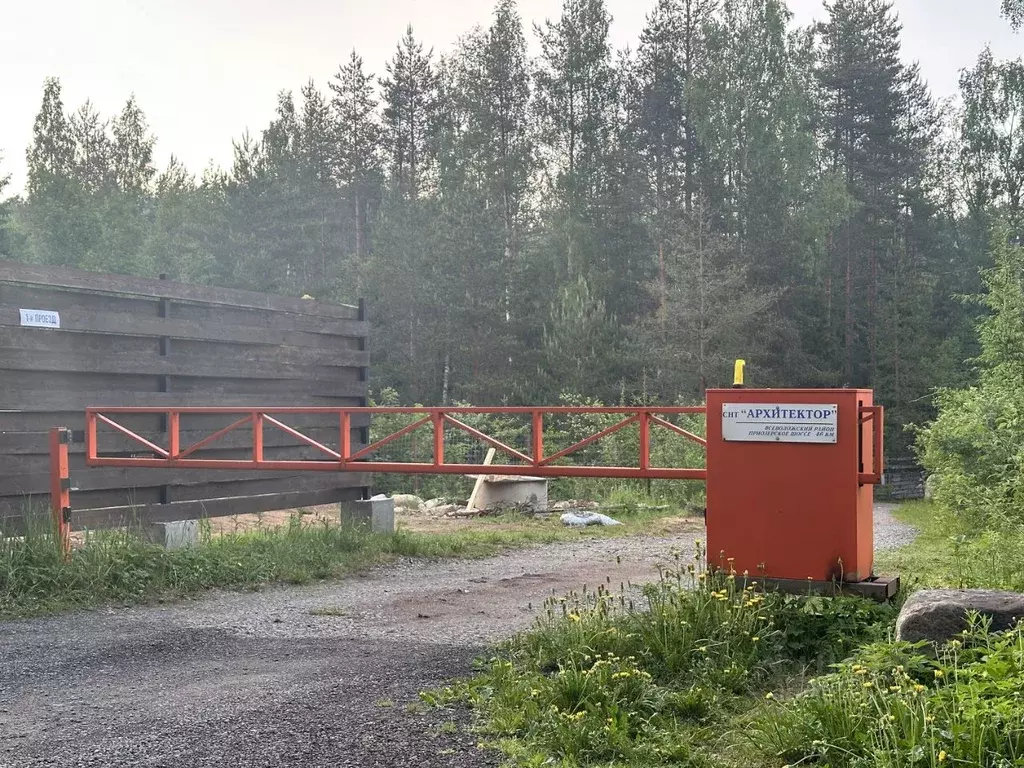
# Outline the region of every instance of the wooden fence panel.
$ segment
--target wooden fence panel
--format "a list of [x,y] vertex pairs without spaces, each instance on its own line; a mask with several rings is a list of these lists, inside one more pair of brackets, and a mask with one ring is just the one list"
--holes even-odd
[[[369,478],[363,473],[304,473],[85,468],[83,451],[84,409],[89,406],[357,406],[367,404],[368,327],[362,307],[332,305],[310,300],[133,277],[108,275],[0,260],[0,531],[7,535],[25,529],[24,516],[48,509],[48,430],[56,425],[71,428],[72,523],[76,527],[108,527],[132,519],[171,520],[275,510],[355,498],[365,493]],[[264,439],[268,458],[321,459],[322,454],[281,431],[268,428]],[[336,417],[305,414],[286,420],[318,441],[337,447],[339,437]],[[251,443],[252,429],[239,429],[197,454],[217,458],[242,457]],[[118,420],[156,444],[166,444],[166,426],[158,416],[131,415]],[[218,416],[194,416],[182,425],[182,443],[195,442],[227,424]],[[101,430],[100,450],[140,453],[146,449],[112,430]],[[59,313],[59,328],[24,324],[21,309]],[[368,418],[353,417],[352,445],[361,445]]]

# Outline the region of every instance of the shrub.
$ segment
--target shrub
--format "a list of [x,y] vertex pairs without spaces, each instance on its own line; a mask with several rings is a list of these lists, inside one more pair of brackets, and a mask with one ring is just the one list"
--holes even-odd
[[982,351],[978,361],[980,372],[978,385],[964,390],[941,390],[937,395],[938,415],[934,421],[918,432],[917,449],[925,468],[934,476],[935,500],[940,506],[958,515],[968,529],[1015,526],[1024,522],[1024,346],[1024,288],[1020,276],[1024,270],[1024,248],[1009,244],[1007,229],[998,227],[993,237],[992,249],[995,266],[982,274],[988,292],[976,300],[991,312],[977,327]]

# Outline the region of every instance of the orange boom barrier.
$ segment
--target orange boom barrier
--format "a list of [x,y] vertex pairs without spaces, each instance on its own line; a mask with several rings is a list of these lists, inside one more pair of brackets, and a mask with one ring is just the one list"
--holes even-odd
[[[742,363],[738,363],[736,388],[707,390],[707,406],[619,408],[589,407],[493,407],[417,408],[374,407],[190,408],[111,407],[86,409],[86,465],[98,467],[260,470],[426,474],[480,474],[483,464],[446,460],[449,436],[457,434],[490,446],[503,455],[502,474],[524,476],[706,480],[708,561],[791,590],[852,585],[868,595],[890,597],[899,581],[873,577],[873,486],[883,479],[883,410],[874,404],[871,389],[742,389]],[[667,433],[706,447],[706,467],[655,466],[652,462],[652,433]],[[584,448],[635,425],[637,437],[629,454],[637,460],[598,466],[583,463]],[[571,417],[578,424],[593,416],[611,417],[572,444],[549,451],[544,429],[556,417]],[[467,423],[479,415],[522,419],[529,444],[516,447]],[[66,448],[54,437],[54,512],[60,534],[66,542],[69,505],[66,496]],[[430,461],[377,460],[373,455],[401,438],[429,431]],[[407,415],[409,422],[365,445],[352,442],[354,418]],[[263,443],[268,430],[279,430],[314,451],[315,459],[267,458]],[[244,458],[208,458],[199,454],[229,433],[251,430],[251,443]],[[337,441],[323,442],[287,422],[296,416],[330,416],[338,431]],[[227,425],[186,446],[181,442],[181,421],[194,416],[221,417]],[[123,424],[138,415],[161,416],[167,421],[167,445],[157,445]],[[100,450],[101,434],[117,434],[147,452],[143,455]],[[696,415],[706,416],[706,438],[679,422]]]

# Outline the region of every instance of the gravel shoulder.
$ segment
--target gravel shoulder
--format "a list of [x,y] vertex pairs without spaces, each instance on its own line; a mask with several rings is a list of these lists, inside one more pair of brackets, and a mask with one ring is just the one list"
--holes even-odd
[[[418,708],[418,693],[470,672],[472,660],[493,643],[531,624],[547,596],[606,581],[639,583],[657,578],[656,564],[671,562],[674,550],[689,558],[701,529],[670,537],[633,537],[562,542],[473,561],[404,561],[356,575],[337,583],[245,593],[217,592],[189,602],[127,609],[113,609],[0,624],[0,766],[6,768],[44,766],[224,766],[243,768],[323,766],[451,766],[455,768],[498,765],[496,755],[478,750],[463,721],[441,728],[452,715]],[[914,536],[883,508],[876,517],[876,539],[881,547],[900,546]]]

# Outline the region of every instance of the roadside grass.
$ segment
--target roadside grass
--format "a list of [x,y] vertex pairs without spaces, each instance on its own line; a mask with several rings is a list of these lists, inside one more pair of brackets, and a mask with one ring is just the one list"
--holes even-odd
[[845,658],[861,644],[885,637],[895,616],[894,609],[855,598],[828,599],[763,593],[754,580],[736,574],[704,572],[699,551],[695,562],[676,561],[639,595],[627,585],[601,585],[597,590],[551,598],[533,630],[513,638],[486,662],[475,678],[422,696],[434,707],[466,702],[477,711],[477,727],[487,744],[500,748],[517,766],[604,766],[726,766],[781,765],[746,736],[746,727],[787,688]]
[[[831,768],[898,768],[964,766],[994,768],[1024,763],[1024,629],[994,634],[978,619],[963,636],[939,649],[893,641],[894,608],[856,599],[766,594],[742,575],[702,572],[700,555],[695,563],[673,563],[640,599],[624,585],[606,585],[596,591],[551,599],[535,627],[498,648],[471,679],[422,696],[432,706],[468,705],[476,712],[476,730],[486,745],[501,750],[514,766],[684,766],[688,768],[775,768],[816,765]],[[921,531],[914,544],[880,558],[880,569],[899,571],[913,585],[1013,586],[1019,582],[1023,556],[993,534],[970,537],[930,504],[916,503],[901,507],[896,517]],[[1018,548],[1024,541],[1010,530],[1006,539]]]
[[904,503],[894,512],[897,519],[916,528],[920,534],[910,545],[893,551],[881,553],[876,559],[876,572],[901,573],[906,589],[921,587],[984,588],[1024,591],[1024,527],[1011,524],[999,529],[980,532],[972,530],[954,516],[928,501]]
[[286,525],[211,536],[209,526],[204,524],[199,547],[169,551],[147,543],[129,530],[89,532],[83,545],[75,548],[69,561],[62,561],[48,527],[36,525],[22,538],[0,539],[0,618],[14,618],[112,603],[125,604],[182,598],[213,588],[251,589],[274,583],[301,584],[337,578],[349,572],[399,558],[473,558],[489,556],[508,549],[571,539],[661,532],[664,511],[638,510],[622,515],[625,526],[567,529],[555,517],[541,520],[512,514],[481,519],[470,528],[451,532],[417,533],[400,529],[392,535],[376,535],[324,521],[308,522],[297,512]]

